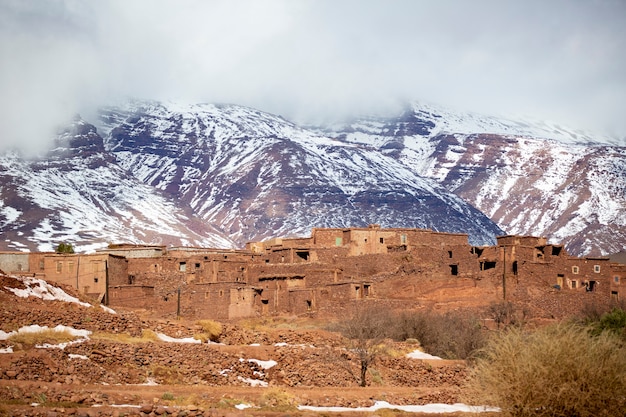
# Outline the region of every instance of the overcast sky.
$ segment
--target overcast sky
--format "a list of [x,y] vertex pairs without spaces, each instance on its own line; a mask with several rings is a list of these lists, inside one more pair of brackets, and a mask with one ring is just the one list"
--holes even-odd
[[526,115],[600,133],[626,137],[626,0],[234,0],[222,1],[200,0],[0,0],[0,112],[0,140],[4,147],[27,143],[35,149],[49,142],[51,128],[78,112],[86,116],[97,105],[126,97],[193,102],[226,102],[251,106],[298,121],[342,116],[352,113],[394,111],[402,100],[419,100],[487,114]]

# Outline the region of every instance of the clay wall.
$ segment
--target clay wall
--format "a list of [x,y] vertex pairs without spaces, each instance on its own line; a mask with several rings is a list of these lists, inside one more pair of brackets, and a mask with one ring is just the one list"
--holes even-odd
[[120,256],[110,255],[107,260],[108,274],[108,286],[120,285],[124,285],[128,283],[128,260],[125,258]]
[[8,274],[18,275],[31,273],[30,257],[30,253],[24,252],[2,252],[0,255],[0,270],[1,270]]
[[229,310],[231,302],[231,290],[235,284],[229,283],[201,283],[190,286],[190,302],[189,306],[185,306],[183,310],[187,315],[201,319],[225,320],[229,319]]
[[51,252],[30,252],[29,255],[29,272],[34,276],[45,275],[45,261],[44,263],[45,256],[52,254]]
[[506,245],[511,246],[526,246],[530,247],[541,246],[545,246],[547,243],[547,239],[544,237],[527,236],[509,235],[504,236],[500,236],[496,237],[498,246]]
[[156,301],[154,297],[154,287],[150,286],[118,285],[109,287],[108,293],[109,301],[109,306],[114,307],[140,308],[149,309],[156,311]]
[[334,228],[314,228],[312,231],[312,245],[315,247],[322,247],[326,248],[343,246],[346,242],[343,241],[344,229]]
[[626,265],[622,264],[612,263],[610,268],[611,274],[610,281],[611,301],[618,303],[623,303],[626,298]]
[[159,257],[164,255],[166,251],[165,246],[151,246],[119,245],[113,245],[112,247],[98,250],[97,253],[108,254],[125,257],[126,258],[146,258]]
[[[44,273],[47,280],[70,286],[85,294],[93,296],[102,297],[106,293],[107,263],[110,258],[108,254],[81,255],[75,254],[49,254],[44,257]],[[124,267],[117,265],[115,269],[117,274]]]

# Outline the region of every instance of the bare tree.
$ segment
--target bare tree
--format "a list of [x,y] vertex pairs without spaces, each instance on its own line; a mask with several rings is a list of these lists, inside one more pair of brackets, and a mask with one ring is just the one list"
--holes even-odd
[[[348,339],[348,348],[356,357],[359,363],[359,385],[363,387],[367,386],[367,371],[384,349],[382,342],[385,336],[385,330],[389,324],[389,314],[388,310],[376,307],[359,307],[355,308],[351,317],[344,321],[339,323],[338,328],[342,335]],[[345,355],[343,359],[349,359]]]

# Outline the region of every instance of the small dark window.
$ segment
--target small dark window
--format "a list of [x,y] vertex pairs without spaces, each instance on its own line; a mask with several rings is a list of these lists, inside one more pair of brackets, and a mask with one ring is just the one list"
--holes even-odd
[[201,265],[200,263],[195,263],[195,267],[196,269],[200,269]]
[[453,252],[452,251],[448,251],[448,255],[450,259],[451,258],[453,257]]
[[458,265],[452,264],[454,265],[450,265],[450,269],[451,275],[455,276],[458,275]]
[[94,277],[94,283],[98,283],[98,278],[96,277]]
[[129,275],[128,278],[128,283],[129,285],[133,285],[135,281],[135,276],[133,275]]
[[493,262],[485,261],[480,263],[481,267],[481,270],[485,270],[492,269],[496,267],[496,262]]
[[312,305],[312,304],[311,300],[306,300],[307,307],[307,311],[308,309],[310,312]]
[[379,241],[382,245],[384,242],[384,238],[381,237],[379,240]]

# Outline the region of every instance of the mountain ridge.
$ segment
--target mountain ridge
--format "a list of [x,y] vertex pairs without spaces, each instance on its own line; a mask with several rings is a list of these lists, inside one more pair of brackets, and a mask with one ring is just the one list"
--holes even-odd
[[[318,128],[299,126],[283,118],[247,107],[228,104],[184,104],[132,101],[122,106],[102,107],[95,127],[79,119],[55,139],[56,148],[36,163],[5,155],[0,160],[0,221],[4,249],[49,249],[55,241],[83,236],[80,247],[91,248],[84,238],[96,238],[99,228],[109,242],[123,238],[133,243],[165,243],[175,245],[242,247],[245,242],[279,236],[307,235],[312,227],[356,227],[374,223],[389,227],[419,227],[442,231],[469,233],[472,244],[489,244],[497,234],[531,234],[549,237],[555,243],[564,243],[572,254],[605,254],[626,249],[626,233],[623,192],[626,188],[626,149],[564,129],[551,140],[530,136],[544,127],[526,127],[488,117],[455,115],[414,103],[397,117],[369,117]],[[73,173],[89,172],[89,181],[69,181],[58,172]],[[59,204],[44,201],[24,189],[42,187],[41,194],[55,196]],[[70,201],[63,208],[64,197],[80,201],[86,186],[92,191],[82,209]],[[70,210],[75,218],[92,218],[92,223],[76,221],[82,228],[71,228],[64,210]],[[55,175],[25,178],[19,172],[47,172]],[[602,191],[597,179],[610,183]],[[102,229],[92,224],[97,220],[108,226]],[[142,212],[156,211],[140,221]],[[65,187],[65,194],[49,191]],[[17,170],[9,168],[16,164],[24,164]],[[453,132],[462,128],[476,132]],[[99,217],[98,210],[110,214]],[[98,176],[104,179],[98,188]]]

